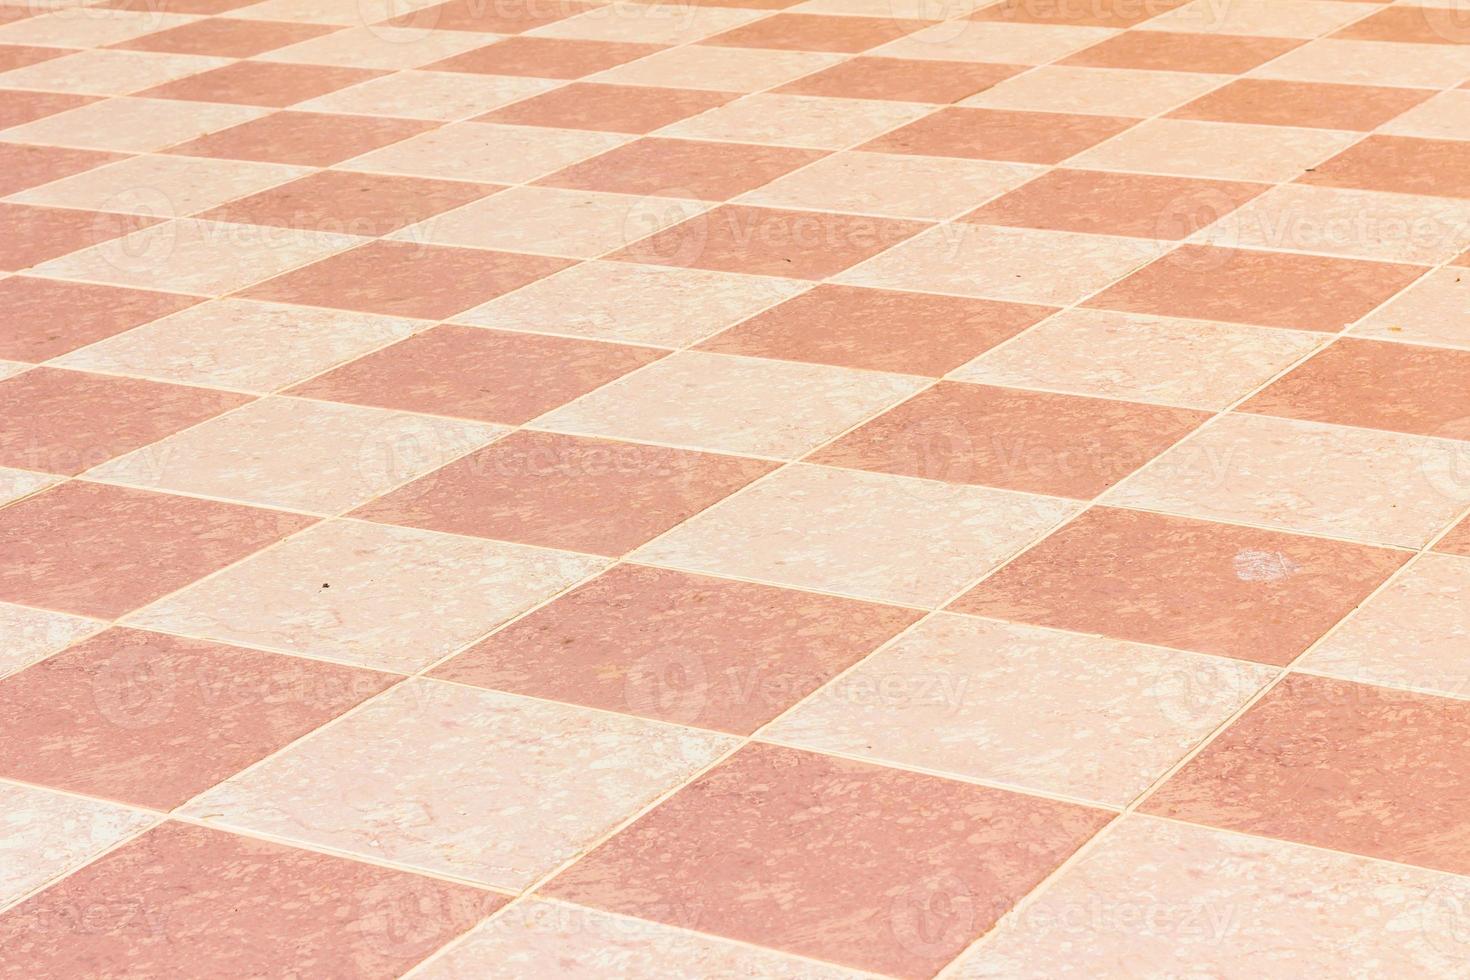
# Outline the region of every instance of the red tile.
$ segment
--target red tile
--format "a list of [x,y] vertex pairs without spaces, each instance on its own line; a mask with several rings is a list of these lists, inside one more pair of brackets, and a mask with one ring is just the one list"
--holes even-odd
[[872,370],[935,376],[943,375],[1054,312],[1053,308],[957,297],[823,284],[702,342],[697,349],[726,353],[803,361]]
[[20,45],[0,44],[0,71],[7,71],[48,60],[67,54],[72,53],[65,49],[50,47],[43,47]]
[[0,226],[7,230],[0,242],[0,270],[18,271],[103,241],[109,240],[157,223],[161,219],[144,216],[0,203]]
[[199,217],[213,220],[377,237],[482,198],[503,188],[495,185],[343,171],[324,170],[212,209]]
[[0,90],[0,128],[7,128],[19,125],[98,101],[95,97],[59,93],[10,90]]
[[428,319],[442,319],[544,277],[574,263],[561,259],[486,250],[419,245],[410,242],[376,241],[327,258],[249,288],[242,295],[249,298]]
[[1209,413],[1151,405],[953,382],[942,382],[881,415],[809,457],[811,462],[968,484],[979,484],[1089,500],[1143,465],[1209,418]]
[[888,100],[948,104],[969,97],[1025,70],[1027,66],[982,63],[914,60],[879,57],[856,57],[840,63],[782,86],[775,92],[855,99]]
[[428,65],[427,70],[566,79],[574,79],[612,68],[664,49],[662,45],[536,37],[514,37]]
[[1051,171],[966,215],[964,220],[980,223],[1171,240],[1180,240],[1218,220],[1270,187],[1264,184],[1193,179],[1188,178],[1059,169]]
[[234,19],[215,17],[195,21],[113,45],[117,48],[239,58],[247,58],[339,30],[339,26]]
[[292,389],[289,393],[314,398],[519,425],[664,355],[666,351],[584,340],[445,324],[360,358]]
[[16,276],[0,281],[0,318],[8,327],[0,336],[0,359],[41,362],[199,303],[198,298],[117,287]]
[[1426,139],[1396,136],[1370,135],[1365,139],[1302,175],[1298,180],[1305,183],[1339,187],[1463,198],[1470,198],[1470,141]]
[[953,603],[954,611],[1280,665],[1288,663],[1351,611],[1409,557],[1407,553],[1292,534],[1097,506],[1037,545]]
[[75,474],[252,400],[247,396],[212,389],[179,386],[138,379],[39,367],[0,382],[0,465],[65,474]]
[[1470,18],[1456,0],[1434,0],[1422,6],[1418,4],[1388,7],[1339,30],[1332,37],[1346,39],[1429,44],[1470,44]]
[[1063,59],[1059,64],[1147,70],[1167,70],[1210,73],[1241,74],[1272,60],[1304,43],[1301,39],[1210,34],[1171,33],[1153,31],[1126,31]]
[[1134,125],[1138,120],[1119,117],[948,107],[873,140],[859,149],[880,152],[1002,160],[1036,163],[1058,163]]
[[636,134],[643,134],[725,104],[738,97],[736,93],[588,83],[574,83],[485,114],[473,121]]
[[0,143],[0,195],[8,195],[123,159],[123,155],[76,149]]
[[929,227],[926,223],[844,214],[724,205],[631,245],[609,258],[645,263],[807,279],[821,279],[844,270]]
[[398,976],[504,904],[507,899],[471,887],[202,827],[169,822],[152,830],[0,916],[0,944],[6,951],[5,969],[11,977],[165,977],[174,976],[251,977],[347,974],[363,980],[385,980]]
[[499,34],[516,34],[594,9],[599,5],[568,0],[496,0],[492,3],[485,0],[451,0],[445,3],[414,10],[386,21],[387,25],[422,30],[455,30]]
[[385,73],[355,68],[243,61],[163,84],[138,94],[143,97],[284,107],[380,76]]
[[0,509],[0,599],[107,619],[116,618],[199,579],[313,523],[314,519],[292,514],[99,484],[70,482]]
[[1001,2],[983,8],[971,16],[971,20],[1097,27],[1128,28],[1183,5],[1191,0],[1001,0]]
[[536,182],[543,185],[619,193],[722,201],[760,186],[828,154],[824,151],[734,143],[722,143],[649,137],[629,143],[566,168]]
[[129,629],[111,629],[0,682],[0,774],[24,781],[167,811],[313,730],[395,681],[391,675],[204,641]]
[[753,459],[522,430],[492,444],[358,510],[354,516],[369,520],[607,555],[621,555],[721,499],[770,470],[773,464]]
[[1337,331],[1361,317],[1424,273],[1421,267],[1296,254],[1251,251],[1185,244],[1083,304],[1108,309],[1308,330]]
[[436,128],[438,123],[393,118],[282,111],[171,147],[167,152],[186,155],[312,166],[327,166]]
[[1470,351],[1347,338],[1334,343],[1246,402],[1239,410],[1316,421],[1470,440]]
[[1374,129],[1434,95],[1431,90],[1287,81],[1268,79],[1239,79],[1170,113],[1170,117],[1238,123],[1366,131]]
[[0,9],[0,23],[6,23],[34,16],[42,10],[38,7],[33,9],[17,5],[2,5]]
[[1143,810],[1187,821],[1465,874],[1470,872],[1470,826],[1464,819],[1470,788],[1470,702],[1375,687],[1315,676],[1289,675],[1144,803]]
[[829,596],[634,565],[622,565],[496,633],[434,671],[433,676],[474,685],[747,735],[915,621],[919,612]]
[[1439,541],[1434,546],[1435,551],[1457,554],[1470,557],[1470,518],[1464,519]]
[[858,53],[899,38],[929,25],[927,21],[885,18],[791,13],[779,13],[700,41],[708,45],[829,52]]
[[1102,811],[916,773],[768,745],[753,743],[679,792],[554,879],[543,891],[578,903],[709,932],[898,977],[931,977],[1110,819]]

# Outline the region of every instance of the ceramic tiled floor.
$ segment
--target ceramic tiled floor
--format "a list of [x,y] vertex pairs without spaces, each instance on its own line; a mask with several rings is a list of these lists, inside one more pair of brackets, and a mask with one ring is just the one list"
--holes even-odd
[[1470,12],[1454,0],[47,0],[0,2],[0,653],[0,977],[859,978],[1470,977],[1470,112]]

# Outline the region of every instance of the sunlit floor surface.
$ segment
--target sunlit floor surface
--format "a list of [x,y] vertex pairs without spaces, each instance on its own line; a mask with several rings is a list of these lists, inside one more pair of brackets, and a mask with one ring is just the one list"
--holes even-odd
[[895,978],[1464,977],[1470,974],[1470,159],[1470,10],[1455,0],[729,0],[669,5],[573,0],[115,0],[89,6],[0,6],[0,978]]

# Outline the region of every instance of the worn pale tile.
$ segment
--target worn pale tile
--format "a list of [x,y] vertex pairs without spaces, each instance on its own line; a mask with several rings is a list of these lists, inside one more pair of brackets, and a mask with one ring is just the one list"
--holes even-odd
[[558,87],[561,83],[547,79],[424,71],[399,71],[315,98],[294,106],[298,110],[451,121],[466,119],[497,107]]
[[825,687],[763,731],[762,735],[785,743],[981,779],[1117,806],[1126,805],[1270,680],[1276,671],[1259,665],[1096,637],[943,613],[919,625]]
[[281,184],[309,172],[307,168],[254,162],[177,156],[149,155],[133,157],[14,195],[9,200],[21,203],[149,215],[164,218],[185,216]]
[[0,506],[18,499],[59,481],[59,477],[50,474],[6,467],[0,467]]
[[7,141],[125,152],[151,152],[264,116],[270,111],[263,108],[239,105],[136,98],[114,98],[95,102],[0,131],[0,138]]
[[1323,39],[1313,41],[1273,59],[1250,72],[1250,76],[1331,83],[1415,86],[1438,88],[1453,87],[1470,75],[1470,46]]
[[290,398],[267,398],[195,426],[88,471],[91,478],[129,485],[323,514],[340,513],[485,444],[507,430],[499,426],[351,405]]
[[693,45],[667,49],[589,77],[583,80],[628,85],[642,85],[738,92],[753,92],[768,89],[844,60],[844,56],[826,53],[719,47]]
[[659,135],[711,140],[737,140],[759,144],[834,149],[851,147],[932,112],[931,106],[895,101],[840,99],[756,93],[664,128]]
[[937,292],[1020,302],[1069,305],[1100,289],[1160,255],[1165,243],[1137,239],[963,223],[938,226],[834,277],[835,281],[868,286]]
[[1152,18],[1139,25],[1139,29],[1191,33],[1312,38],[1329,32],[1378,9],[1374,4],[1346,2],[1342,0],[1229,0],[1223,3],[1218,0],[1195,0]]
[[42,659],[103,628],[102,622],[54,612],[0,602],[0,675],[7,674]]
[[156,225],[36,266],[36,272],[43,275],[203,295],[222,295],[361,243],[362,239],[353,236],[286,228],[222,223],[192,219],[181,219]]
[[1462,698],[1470,697],[1470,666],[1463,654],[1470,645],[1470,558],[1430,553],[1419,557],[1384,589],[1372,597],[1299,663],[1302,669],[1371,684],[1408,688]]
[[192,55],[101,49],[71,54],[0,73],[0,88],[9,88],[102,95],[124,95],[230,63],[228,59]]
[[1470,903],[1470,883],[1463,877],[1278,841],[1131,815],[1049,886],[1032,905],[1008,919],[963,959],[953,975],[964,980],[995,980],[1198,975],[1202,963],[1217,977],[1301,976],[1441,976],[1459,973],[1470,954],[1470,939],[1462,929],[1464,910]]
[[[0,782],[0,904],[10,903],[28,892],[76,868],[131,835],[145,829],[157,819],[152,815],[103,802],[65,795],[36,787]],[[56,928],[68,928],[58,920]]]
[[1156,118],[1143,123],[1068,160],[1069,166],[1095,169],[1132,171],[1195,177],[1275,182],[1290,180],[1357,141],[1361,134],[1324,130]]
[[63,7],[0,26],[0,44],[31,45],[83,48],[102,47],[191,22],[198,18],[161,12],[71,7]]
[[1470,139],[1470,91],[1462,88],[1442,92],[1384,124],[1376,132],[1398,135],[1438,139]]
[[495,328],[523,330],[674,347],[688,345],[810,288],[807,282],[700,270],[656,267],[619,262],[585,262],[454,317],[455,321]]
[[417,68],[488,44],[497,39],[496,35],[454,31],[425,31],[376,25],[355,26],[274,50],[258,56],[258,60],[387,70]]
[[1320,334],[1123,312],[1077,309],[1057,314],[1009,342],[952,371],[949,377],[959,380],[1215,410],[1224,409],[1324,342]]
[[813,364],[684,351],[661,360],[582,397],[538,420],[536,426],[565,432],[653,442],[703,450],[795,458],[926,386],[926,379]]
[[1106,502],[1216,520],[1243,522],[1290,530],[1339,536],[1370,543],[1420,548],[1470,503],[1470,481],[1465,478],[1462,446],[1450,440],[1252,415],[1231,415],[1205,426],[1106,495]]
[[1076,509],[1071,502],[1021,493],[852,470],[799,465],[789,467],[689,520],[635,553],[637,560],[867,598],[933,607],[942,603],[969,582],[1051,528]]
[[358,170],[437,178],[510,183],[524,183],[627,142],[631,137],[614,134],[473,123],[456,123],[436,129],[369,153],[342,164],[342,169]]
[[225,299],[207,302],[88,346],[55,360],[54,364],[80,369],[141,376],[159,380],[265,392],[274,391],[406,336],[425,326],[427,322],[371,314],[283,305],[245,300]]
[[1470,269],[1451,266],[1430,273],[1350,328],[1351,334],[1461,348],[1470,348]]
[[1193,99],[1230,80],[1230,76],[1195,72],[1150,71],[1060,66],[1044,66],[1006,80],[961,101],[961,105],[1003,109],[1128,116],[1143,118],[1157,115]]
[[734,738],[640,719],[432,681],[414,679],[251,771],[224,782],[188,807],[188,812],[215,825],[240,827],[517,890],[528,885],[662,793],[678,785],[737,742]]
[[1097,28],[971,21],[957,19],[925,28],[866,52],[873,56],[925,60],[936,60],[1027,65],[1041,65],[1106,39],[1117,32]]
[[690,43],[763,17],[763,11],[733,7],[700,6],[677,3],[611,3],[526,31],[527,35],[591,40],[661,44],[670,46]]

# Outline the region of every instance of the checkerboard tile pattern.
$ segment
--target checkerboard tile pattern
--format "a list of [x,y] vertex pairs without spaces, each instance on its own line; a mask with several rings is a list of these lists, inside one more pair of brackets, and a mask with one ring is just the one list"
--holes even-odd
[[0,550],[0,976],[735,977],[1456,976],[1470,959],[1462,917],[1470,902],[1470,396],[1470,21],[1455,0],[733,0],[681,4],[650,0],[61,0],[0,10]]

